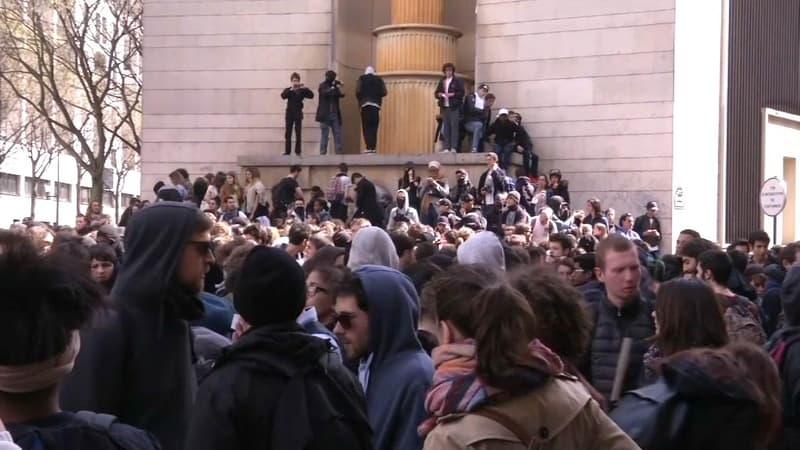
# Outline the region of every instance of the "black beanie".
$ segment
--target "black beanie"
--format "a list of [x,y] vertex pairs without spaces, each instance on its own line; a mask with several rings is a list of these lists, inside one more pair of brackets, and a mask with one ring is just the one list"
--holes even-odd
[[237,312],[253,327],[295,321],[305,306],[306,288],[304,272],[297,262],[284,250],[258,246],[249,253],[244,262],[234,292],[234,305]]

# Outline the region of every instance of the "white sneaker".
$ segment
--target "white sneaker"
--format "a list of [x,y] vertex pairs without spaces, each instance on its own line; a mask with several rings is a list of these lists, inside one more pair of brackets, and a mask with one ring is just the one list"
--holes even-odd
[[477,153],[477,149],[476,148],[472,148],[470,152],[471,153]]
[[439,152],[442,153],[449,153],[449,149],[443,149]]

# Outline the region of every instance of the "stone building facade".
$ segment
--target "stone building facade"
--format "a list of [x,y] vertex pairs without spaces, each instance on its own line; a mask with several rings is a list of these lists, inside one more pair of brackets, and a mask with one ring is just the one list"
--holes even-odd
[[[692,0],[258,0],[242,2],[211,0],[171,1],[145,0],[144,125],[143,186],[149,186],[176,167],[185,167],[193,174],[256,165],[269,177],[283,176],[290,161],[307,165],[304,183],[323,185],[341,159],[368,173],[391,190],[405,161],[412,160],[422,169],[433,151],[432,121],[435,110],[432,89],[428,101],[417,95],[419,84],[434,81],[439,64],[431,64],[433,51],[453,59],[460,74],[472,81],[488,83],[497,97],[497,106],[520,111],[541,161],[539,170],[560,169],[569,182],[575,205],[582,208],[587,198],[595,196],[618,211],[641,214],[647,201],[659,202],[666,244],[681,228],[695,228],[714,240],[729,240],[726,231],[739,231],[725,219],[725,197],[731,188],[726,177],[728,83],[735,75],[728,66],[732,10],[741,0],[698,1]],[[300,73],[306,85],[315,90],[327,69],[336,70],[344,84],[344,129],[346,156],[318,158],[319,129],[314,119],[316,100],[306,102],[302,159],[283,157],[284,105],[279,96],[294,70]],[[375,156],[357,155],[362,148],[354,82],[368,64],[391,73],[379,140],[390,156]],[[466,155],[436,155],[452,174],[455,164],[471,168],[476,179],[483,160]],[[797,0],[779,0],[786,16],[798,21]],[[386,35],[416,33],[417,42],[399,46]],[[782,109],[793,114],[800,100],[789,98]],[[800,77],[795,66],[789,82]],[[758,211],[746,211],[758,222]],[[762,121],[760,109],[753,120]]]

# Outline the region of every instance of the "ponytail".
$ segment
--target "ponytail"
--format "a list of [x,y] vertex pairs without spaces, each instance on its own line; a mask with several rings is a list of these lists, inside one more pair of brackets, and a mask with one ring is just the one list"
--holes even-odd
[[545,358],[531,350],[530,344],[535,338],[535,320],[533,312],[524,297],[507,283],[502,272],[479,265],[456,265],[450,267],[446,273],[436,276],[425,288],[422,296],[434,301],[438,320],[449,321],[467,338],[474,339],[476,343],[476,371],[479,377],[492,386],[512,392],[531,386],[530,368],[546,377],[556,373]]
[[515,375],[521,366],[531,367],[532,359],[530,355],[529,344],[534,338],[535,320],[529,305],[517,291],[504,283],[499,285],[486,288],[474,299],[472,315],[476,324],[474,335],[476,346],[477,374],[490,385],[513,391],[524,381]]

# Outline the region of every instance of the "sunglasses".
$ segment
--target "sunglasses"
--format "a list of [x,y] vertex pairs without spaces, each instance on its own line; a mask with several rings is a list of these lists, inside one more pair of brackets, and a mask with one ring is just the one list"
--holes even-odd
[[352,327],[352,323],[355,317],[355,315],[351,313],[343,313],[337,315],[336,320],[341,326],[344,330],[348,330]]
[[187,244],[193,247],[203,254],[207,254],[209,252],[213,253],[214,247],[214,243],[211,241],[189,241]]

